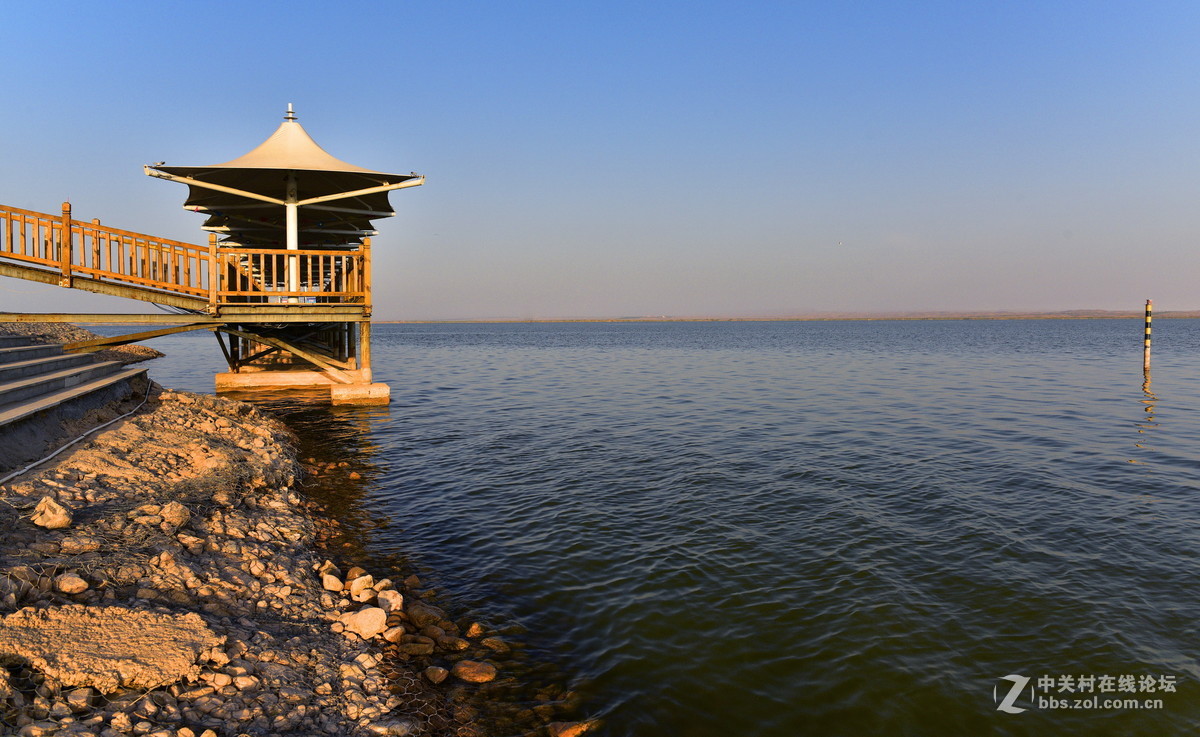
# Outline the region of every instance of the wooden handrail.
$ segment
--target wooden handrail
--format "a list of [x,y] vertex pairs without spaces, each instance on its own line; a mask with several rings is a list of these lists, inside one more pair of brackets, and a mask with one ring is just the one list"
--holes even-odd
[[[98,220],[86,222],[71,219],[70,203],[64,203],[61,217],[0,205],[0,260],[61,274],[60,285],[69,287],[76,276],[135,288],[127,296],[148,300],[154,295],[142,292],[138,288],[194,297],[207,302],[209,313],[218,314],[221,305],[265,302],[312,303],[360,303],[367,309],[369,286],[369,245],[352,249],[310,249],[294,250],[230,247],[220,248],[214,235],[202,246],[101,225]],[[287,289],[288,260],[294,258],[299,262],[299,282]]]
[[206,265],[207,250],[195,245],[101,225],[97,220],[88,222],[71,219],[70,203],[64,203],[61,217],[0,205],[0,258],[37,267],[50,267],[61,273],[60,285],[70,287],[74,276],[87,277],[100,281],[141,287],[190,296],[204,296],[208,290],[209,270]]
[[[365,294],[360,275],[364,253],[363,249],[341,250],[300,249],[294,250],[238,247],[217,249],[218,271],[221,281],[217,296],[220,304],[255,302],[303,302],[339,303],[362,302]],[[289,263],[296,259],[299,282],[291,289],[288,285]]]

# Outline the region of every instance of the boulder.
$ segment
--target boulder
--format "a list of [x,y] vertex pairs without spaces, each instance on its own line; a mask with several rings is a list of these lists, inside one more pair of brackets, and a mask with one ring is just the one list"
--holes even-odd
[[31,521],[35,524],[47,529],[64,529],[70,527],[73,521],[73,516],[70,510],[51,497],[45,495],[36,506]]
[[498,653],[506,653],[510,652],[511,648],[504,640],[498,637],[488,637],[481,640],[480,643],[483,647]]
[[471,683],[486,683],[494,680],[497,674],[497,669],[492,665],[488,663],[467,660],[463,660],[454,665],[451,672],[458,679]]
[[405,608],[406,613],[416,628],[419,629],[429,625],[435,625],[446,618],[445,612],[434,606],[417,601],[410,601]]
[[378,591],[377,600],[378,606],[390,614],[403,609],[404,598],[401,593],[391,589]]
[[355,633],[364,639],[369,639],[384,632],[387,628],[387,614],[384,610],[377,607],[367,607],[355,612],[343,615],[340,619],[347,631]]
[[172,501],[162,507],[159,513],[164,521],[176,527],[179,527],[187,523],[190,519],[190,512],[187,508],[177,501]]
[[366,589],[372,587],[374,583],[374,578],[370,575],[362,575],[350,581],[349,591],[352,597],[356,596]]
[[87,581],[75,573],[64,573],[55,578],[55,588],[62,593],[70,595],[81,593],[89,588]]

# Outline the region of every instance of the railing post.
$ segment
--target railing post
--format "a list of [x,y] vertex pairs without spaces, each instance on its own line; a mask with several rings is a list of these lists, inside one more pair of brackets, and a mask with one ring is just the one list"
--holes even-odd
[[366,236],[363,240],[361,274],[360,278],[361,282],[360,288],[363,293],[364,308],[363,313],[365,317],[370,317],[372,313],[371,290],[371,238]]
[[216,316],[219,312],[218,301],[218,294],[220,278],[218,271],[217,258],[217,235],[214,233],[209,233],[208,275],[208,314]]
[[72,287],[72,244],[73,240],[71,226],[71,204],[63,201],[62,206],[59,251],[60,266],[62,275],[59,284],[63,287]]

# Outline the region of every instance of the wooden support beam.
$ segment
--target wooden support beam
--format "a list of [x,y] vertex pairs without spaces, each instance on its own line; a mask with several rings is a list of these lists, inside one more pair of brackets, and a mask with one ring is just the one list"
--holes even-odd
[[[128,298],[187,309],[203,309],[207,306],[204,300],[159,291],[142,287],[107,282],[76,275],[71,278],[71,287],[95,293]],[[59,286],[64,277],[60,272],[8,262],[0,262],[0,276],[7,276]]]
[[110,337],[71,342],[62,345],[64,352],[77,353],[89,353],[115,346],[128,344],[176,333],[202,329],[215,330],[216,326],[206,323],[197,323],[188,325]]
[[335,366],[323,357],[298,347],[287,341],[278,338],[260,335],[231,328],[227,326],[221,326],[220,331],[251,341],[277,347],[287,351],[314,365],[336,382],[346,384],[355,383],[341,369]]
[[160,324],[177,325],[183,323],[203,323],[214,325],[229,323],[247,324],[264,323],[315,323],[358,322],[362,319],[339,313],[328,313],[323,311],[301,312],[276,312],[266,307],[248,314],[242,313],[235,316],[209,316],[202,314],[135,314],[113,313],[8,313],[0,312],[0,323],[41,323],[122,324]]
[[236,371],[237,367],[231,354],[229,349],[226,345],[224,336],[218,331],[214,331],[218,344],[223,355],[231,372]]

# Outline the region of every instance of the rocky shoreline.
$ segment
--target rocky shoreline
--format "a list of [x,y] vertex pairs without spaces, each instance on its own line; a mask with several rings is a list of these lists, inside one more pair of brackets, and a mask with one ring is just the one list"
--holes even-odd
[[399,582],[326,557],[320,542],[336,535],[336,525],[298,486],[304,470],[287,427],[247,403],[154,388],[140,411],[0,488],[0,679],[0,732],[22,735],[197,737],[256,735],[448,735],[465,737],[520,733],[564,737],[589,732],[597,723],[570,721],[574,696],[551,688],[534,703],[519,705],[520,718],[494,725],[477,704],[506,679],[512,645],[478,622],[454,621],[433,603],[415,575]]

